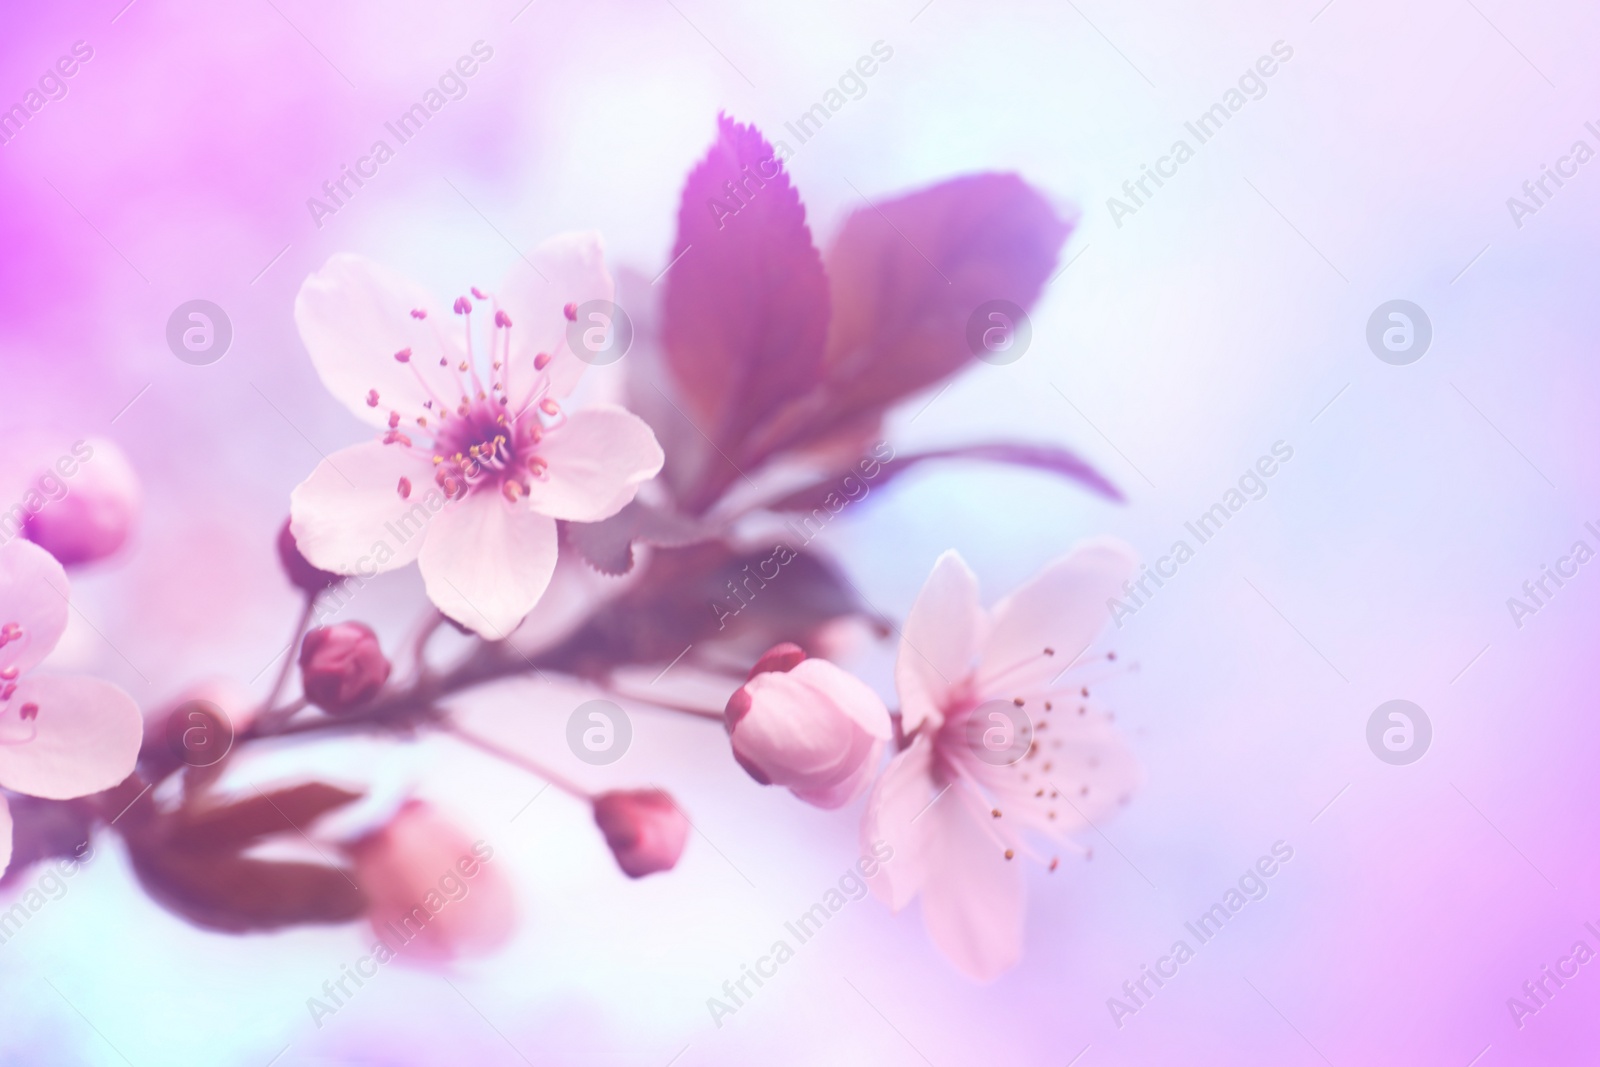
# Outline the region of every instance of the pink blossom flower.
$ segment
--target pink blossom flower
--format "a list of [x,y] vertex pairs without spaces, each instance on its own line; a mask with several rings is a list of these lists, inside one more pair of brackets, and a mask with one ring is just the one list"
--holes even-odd
[[825,659],[807,658],[799,647],[785,642],[766,652],[753,668],[748,681],[729,699],[725,716],[736,760],[761,784],[787,786],[800,799],[823,808],[837,808],[854,799],[866,786],[894,729],[886,707],[869,686]]
[[369,899],[369,922],[390,950],[423,962],[443,962],[465,955],[486,953],[504,943],[513,929],[515,910],[510,884],[490,864],[494,850],[487,842],[470,840],[430,805],[416,799],[405,803],[386,826],[348,848],[355,862],[357,880]]
[[[62,566],[38,545],[19,539],[0,546],[0,786],[16,792],[59,801],[107,790],[124,780],[134,769],[143,734],[142,716],[132,699],[118,687],[89,677],[56,677],[27,674],[49,654],[60,639],[68,623],[68,582]],[[0,794],[0,872],[9,862],[11,851],[11,819],[4,797]]]
[[668,794],[659,789],[605,792],[594,799],[593,807],[595,819],[622,870],[630,877],[637,878],[674,868],[687,841],[689,822]]
[[979,606],[977,580],[956,552],[947,552],[937,561],[904,626],[896,667],[903,730],[911,744],[892,759],[870,796],[862,827],[862,844],[888,843],[896,856],[873,880],[874,891],[896,911],[920,894],[925,925],[935,944],[964,974],[988,981],[1018,962],[1023,944],[1024,881],[1018,854],[1044,859],[1024,835],[1040,835],[1059,844],[1116,810],[1140,779],[1137,765],[1107,716],[1090,708],[1088,688],[1070,670],[1095,639],[1107,618],[1105,604],[1132,570],[1132,556],[1119,545],[1100,542],[1082,545],[986,611]]
[[[379,440],[342,449],[325,459],[291,496],[291,530],[302,554],[318,569],[366,577],[418,561],[428,596],[441,612],[487,638],[504,638],[535,605],[550,582],[557,556],[557,519],[591,523],[615,515],[662,466],[664,455],[645,422],[615,406],[568,412],[561,406],[586,367],[567,343],[567,328],[586,301],[612,299],[613,285],[594,234],[552,238],[514,267],[497,295],[478,291],[441,307],[424,290],[357,256],[337,255],[304,283],[296,300],[296,323],[324,385],[353,412],[382,432]],[[488,319],[474,345],[474,317]]]

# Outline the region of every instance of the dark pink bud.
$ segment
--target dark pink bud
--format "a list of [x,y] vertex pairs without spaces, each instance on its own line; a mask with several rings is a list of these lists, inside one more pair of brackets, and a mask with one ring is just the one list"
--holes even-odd
[[306,593],[317,593],[331,586],[340,580],[340,576],[317,568],[300,553],[291,531],[289,521],[285,520],[277,539],[277,548],[281,564],[291,583]]
[[[791,642],[782,642],[772,647],[759,658],[747,676],[747,681],[762,673],[775,672],[781,673],[788,672],[807,658],[803,649]],[[726,729],[731,734],[753,705],[751,695],[745,687],[741,687],[730,697],[724,712]],[[747,770],[763,784],[770,784],[769,780],[753,766],[746,766]]]
[[362,623],[342,622],[330,626],[311,630],[303,639],[300,657],[303,686],[307,700],[328,712],[336,714],[354,710],[372,699],[388,679],[391,666],[383,654],[374,631]]
[[502,328],[507,328],[512,325],[512,321],[507,313],[503,310],[497,310],[495,314],[494,321],[496,326]]
[[618,791],[601,794],[593,802],[595,819],[622,870],[631,877],[637,878],[674,868],[686,843],[689,827],[687,819],[665,791],[653,790]]
[[782,642],[772,647],[760,657],[747,676],[747,680],[752,679],[758,674],[772,672],[788,672],[807,658],[804,650],[799,646],[791,642]]
[[454,304],[454,311],[458,314],[470,314],[472,307],[470,300],[465,295],[457,298]]

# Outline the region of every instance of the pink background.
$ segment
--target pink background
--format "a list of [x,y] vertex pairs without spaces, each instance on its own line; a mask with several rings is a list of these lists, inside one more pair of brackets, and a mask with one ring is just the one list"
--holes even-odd
[[[95,54],[0,153],[0,343],[7,423],[119,442],[144,477],[148,507],[131,552],[75,580],[83,618],[53,662],[113,678],[150,709],[206,676],[255,677],[285,641],[296,601],[269,556],[290,490],[324,454],[365,434],[317,382],[290,318],[298,283],[336,251],[360,251],[447,292],[497,280],[518,253],[561,229],[603,230],[614,265],[653,276],[667,263],[681,183],[724,109],[776,136],[881,39],[895,54],[789,165],[823,238],[862,202],[976,169],[1015,170],[1082,217],[1064,270],[1035,309],[1033,348],[1010,367],[979,366],[890,420],[897,449],[1020,433],[1080,447],[1130,495],[1121,508],[1031,474],[961,466],[924,470],[852,509],[819,539],[879,609],[903,616],[936,554],[958,547],[995,598],[1083,535],[1116,533],[1152,561],[1279,439],[1294,459],[1117,634],[1113,647],[1136,667],[1105,687],[1148,778],[1088,861],[1032,874],[1028,954],[1014,973],[976,988],[938,957],[915,914],[852,903],[719,1030],[704,1005],[852,863],[858,809],[823,814],[750,782],[714,727],[637,712],[635,749],[612,773],[571,759],[560,731],[582,692],[513,684],[474,699],[468,713],[588,783],[660,781],[680,798],[700,829],[676,873],[635,883],[619,877],[581,806],[551,791],[515,817],[539,785],[446,741],[278,750],[233,768],[237,787],[316,771],[396,795],[413,785],[485,840],[520,888],[521,927],[501,954],[440,974],[389,967],[319,1031],[304,1003],[371,941],[359,927],[237,939],[196,932],[141,895],[116,841],[0,951],[0,1062],[118,1064],[681,1064],[1567,1064],[1595,1057],[1600,965],[1590,964],[1519,1031],[1505,1002],[1600,920],[1593,645],[1600,617],[1600,564],[1590,564],[1519,630],[1505,603],[1600,519],[1600,450],[1594,449],[1600,162],[1592,162],[1518,229],[1505,202],[1600,119],[1596,12],[1586,5],[1447,0],[1230,5],[982,2],[812,3],[787,10],[706,0],[439,4],[86,0],[6,12],[0,36],[0,105],[10,106],[78,39]],[[468,88],[319,229],[304,204],[479,39],[495,50]],[[1254,902],[1118,1030],[1105,1005],[1279,839],[1295,854]],[[1279,40],[1294,58],[1136,214],[1115,225],[1105,203]],[[1364,743],[1368,715],[1391,698],[1415,700],[1433,721],[1432,750],[1410,767],[1383,765]],[[1433,347],[1413,366],[1381,364],[1363,340],[1371,310],[1395,297],[1420,303],[1433,322]],[[236,337],[219,364],[188,366],[165,347],[166,316],[195,296],[225,307]],[[413,569],[364,590],[347,612],[396,637],[422,598]]]

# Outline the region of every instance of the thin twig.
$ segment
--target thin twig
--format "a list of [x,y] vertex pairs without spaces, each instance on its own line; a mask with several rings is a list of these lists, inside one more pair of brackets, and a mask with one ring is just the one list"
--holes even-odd
[[309,593],[296,623],[284,661],[266,697],[260,705],[260,714],[264,716],[268,715],[278,699],[297,660],[296,652],[314,614],[317,597],[317,593]]
[[529,758],[468,730],[453,720],[447,720],[440,725],[444,731],[469,745],[529,772],[577,799],[591,802],[593,795],[578,785]]

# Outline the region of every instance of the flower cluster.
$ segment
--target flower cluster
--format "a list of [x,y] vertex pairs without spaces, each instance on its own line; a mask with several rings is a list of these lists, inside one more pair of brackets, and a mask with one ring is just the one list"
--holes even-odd
[[[1106,604],[1133,570],[1129,552],[1112,542],[1086,541],[987,609],[973,573],[954,551],[941,556],[903,624],[879,617],[811,537],[774,546],[765,529],[822,529],[869,478],[876,490],[921,465],[953,459],[1025,465],[1118,500],[1116,488],[1069,450],[1035,441],[950,442],[921,453],[886,446],[888,412],[972,364],[971,317],[996,301],[1028,308],[1052,276],[1071,227],[1015,174],[970,174],[854,213],[823,253],[779,157],[756,129],[720,117],[715,144],[688,176],[665,285],[620,299],[660,302],[628,332],[627,361],[586,382],[594,329],[610,337],[618,294],[597,235],[559,235],[519,260],[497,290],[470,285],[442,300],[364,257],[337,254],[302,284],[292,314],[315,371],[373,437],[327,456],[291,494],[276,554],[304,604],[293,642],[261,698],[226,683],[188,691],[144,721],[128,695],[101,681],[34,672],[67,627],[66,565],[90,563],[121,551],[138,517],[138,481],[110,443],[97,443],[66,504],[28,503],[0,552],[0,788],[0,842],[9,846],[14,808],[22,865],[68,852],[97,827],[121,834],[139,882],[162,905],[204,928],[234,933],[367,919],[381,941],[356,969],[399,958],[436,962],[500,946],[513,928],[512,892],[489,847],[414,796],[354,832],[334,830],[367,790],[313,780],[242,792],[227,771],[260,741],[307,742],[361,732],[403,739],[442,733],[542,778],[584,804],[618,868],[631,879],[659,875],[678,866],[691,837],[688,816],[665,789],[621,783],[596,791],[464,724],[462,703],[477,687],[516,678],[536,711],[567,712],[544,683],[555,677],[726,727],[732,758],[756,780],[824,810],[863,803],[860,841],[877,856],[871,888],[893,910],[919,899],[930,938],[965,974],[988,980],[1016,963],[1023,947],[1024,856],[1056,870],[1059,854],[1127,799],[1140,775],[1128,747],[1089,693]],[[416,562],[429,603],[407,641],[386,651],[375,628],[349,618],[313,627],[343,588]],[[720,693],[712,704],[627,692],[629,672],[677,667]],[[893,702],[842,665],[896,631]],[[323,838],[320,862],[283,859],[259,845]],[[442,663],[434,636],[452,626],[468,648]],[[737,213],[704,210],[743,188]]]

